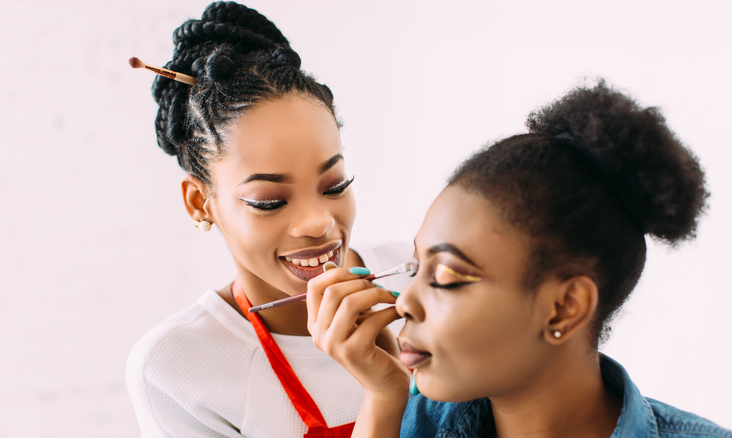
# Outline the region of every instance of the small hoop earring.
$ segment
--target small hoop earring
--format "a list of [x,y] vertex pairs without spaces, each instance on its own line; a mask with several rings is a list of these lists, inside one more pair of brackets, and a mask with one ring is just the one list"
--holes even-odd
[[562,335],[562,333],[561,332],[557,330],[558,331],[554,331],[553,336],[557,339],[559,339]]
[[202,231],[207,232],[211,230],[212,223],[208,222],[207,220],[203,220],[199,221],[194,220],[193,222],[193,226],[198,229]]

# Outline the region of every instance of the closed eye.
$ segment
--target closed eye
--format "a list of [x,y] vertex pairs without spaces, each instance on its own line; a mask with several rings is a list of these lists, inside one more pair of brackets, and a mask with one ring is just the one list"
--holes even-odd
[[433,280],[429,285],[430,287],[444,289],[453,289],[466,285],[473,283],[471,282],[455,282],[447,284],[440,284]]
[[430,285],[433,287],[448,289],[456,288],[464,285],[482,281],[482,278],[475,276],[460,273],[443,264],[438,264],[435,269],[434,278]]
[[337,195],[343,193],[354,180],[356,176],[353,176],[349,179],[347,178],[342,181],[324,192],[323,195]]
[[238,198],[247,204],[247,205],[256,209],[268,211],[275,210],[282,207],[288,203],[283,200],[257,200],[242,198]]

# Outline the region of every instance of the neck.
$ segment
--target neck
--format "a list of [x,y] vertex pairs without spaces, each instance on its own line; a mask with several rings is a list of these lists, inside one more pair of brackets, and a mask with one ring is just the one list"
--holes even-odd
[[[270,309],[263,310],[257,313],[264,324],[271,333],[298,336],[310,336],[307,327],[307,306],[305,300]],[[248,278],[251,276],[239,274],[239,283],[251,305],[255,306],[287,297],[285,293],[265,284],[263,285],[261,280],[257,279],[253,281]],[[235,297],[236,292],[231,284],[218,293],[241,315],[246,318],[244,311],[239,305]]]
[[611,393],[606,389],[602,380],[598,354],[595,350],[594,354],[562,354],[543,367],[541,375],[518,395],[506,397],[491,398],[496,437],[505,438],[509,437],[536,438],[610,437],[615,429],[622,406],[622,397]]

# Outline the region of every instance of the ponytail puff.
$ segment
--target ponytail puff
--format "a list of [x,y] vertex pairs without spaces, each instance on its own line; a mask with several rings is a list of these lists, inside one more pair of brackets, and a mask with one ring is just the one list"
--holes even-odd
[[592,88],[578,87],[559,100],[532,113],[527,120],[528,132],[556,137],[565,134],[581,143],[590,155],[597,158],[598,164],[619,189],[623,201],[640,221],[644,231],[672,246],[695,237],[699,218],[705,210],[708,196],[703,171],[696,156],[684,146],[666,124],[665,119],[657,108],[643,108],[631,98],[613,89],[602,80]]

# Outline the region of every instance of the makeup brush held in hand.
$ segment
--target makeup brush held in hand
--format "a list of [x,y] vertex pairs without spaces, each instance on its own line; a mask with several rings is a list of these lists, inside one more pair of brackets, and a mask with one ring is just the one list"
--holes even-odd
[[[371,274],[363,277],[363,279],[372,280],[394,275],[407,273],[411,275],[416,274],[418,267],[418,263],[414,261],[413,261],[399,265],[394,268],[374,274]],[[297,295],[293,296],[261,305],[252,307],[249,310],[250,313],[254,313],[263,310],[287,304],[293,302],[305,300],[307,296],[307,293]],[[323,270],[327,270],[325,266]],[[334,263],[333,266],[337,266]]]
[[131,67],[136,69],[140,68],[144,68],[164,77],[178,81],[190,85],[195,85],[195,80],[193,77],[167,69],[150,65],[145,63],[136,57],[129,58],[129,63]]

